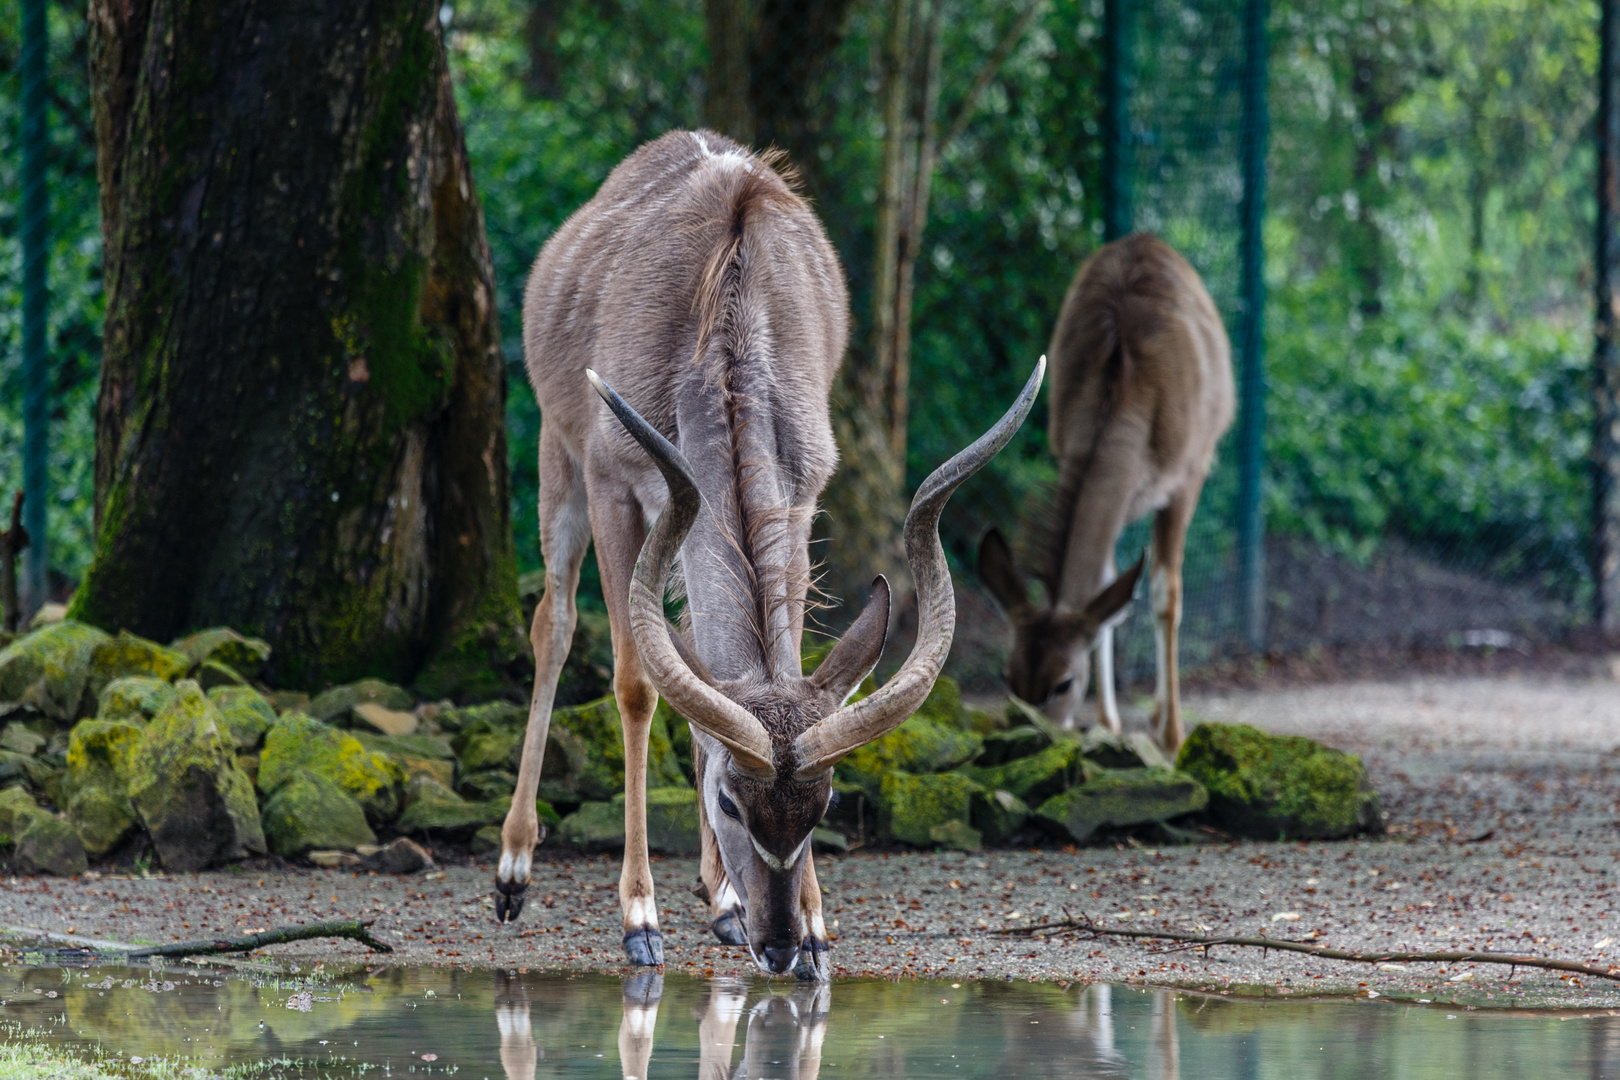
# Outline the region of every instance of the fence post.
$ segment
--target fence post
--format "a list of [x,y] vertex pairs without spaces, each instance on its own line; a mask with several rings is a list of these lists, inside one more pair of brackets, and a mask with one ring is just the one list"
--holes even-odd
[[1600,31],[1599,107],[1596,129],[1597,143],[1595,266],[1595,341],[1592,380],[1594,398],[1592,560],[1594,583],[1594,617],[1601,631],[1611,635],[1620,630],[1620,430],[1620,349],[1616,349],[1617,299],[1615,287],[1616,262],[1620,260],[1620,218],[1620,89],[1620,0],[1602,0]]
[[1132,231],[1131,176],[1130,98],[1133,80],[1132,0],[1104,0],[1104,95],[1102,125],[1103,157],[1103,211],[1105,240],[1113,242]]
[[20,606],[25,621],[48,597],[47,520],[48,403],[49,369],[46,347],[48,228],[49,196],[46,181],[47,127],[47,43],[46,0],[22,0],[21,84],[22,88],[22,163],[21,236],[23,252],[22,338],[24,439],[23,458],[24,526],[30,537],[21,585]]
[[1265,644],[1264,536],[1262,501],[1263,440],[1265,421],[1264,335],[1265,291],[1263,233],[1268,132],[1267,89],[1269,40],[1267,30],[1268,0],[1246,0],[1244,15],[1244,63],[1242,89],[1241,147],[1243,186],[1241,206],[1241,305],[1239,322],[1240,390],[1238,449],[1240,475],[1238,521],[1240,618],[1242,630],[1249,645],[1259,651]]

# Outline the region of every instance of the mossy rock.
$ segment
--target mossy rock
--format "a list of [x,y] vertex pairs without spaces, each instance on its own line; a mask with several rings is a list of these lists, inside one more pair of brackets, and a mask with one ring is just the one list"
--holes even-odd
[[398,787],[404,780],[403,771],[389,757],[370,750],[351,733],[339,730],[302,713],[291,712],[283,714],[267,733],[260,759],[257,783],[259,790],[269,795],[304,768],[328,778],[353,797],[365,808],[369,820],[378,824],[392,819],[399,809]]
[[301,856],[313,849],[352,851],[363,844],[375,844],[376,838],[367,821],[364,809],[351,795],[325,776],[301,768],[266,800],[262,811],[265,836],[271,851],[288,858]]
[[484,802],[469,802],[430,777],[419,776],[412,779],[406,788],[406,807],[394,826],[399,832],[412,835],[439,834],[454,838],[469,836],[484,826],[501,824],[509,808],[509,799]]
[[523,730],[526,726],[529,710],[525,707],[508,701],[498,701],[477,705],[446,709],[436,712],[436,722],[441,730],[458,733],[482,730]]
[[605,851],[623,849],[625,840],[623,797],[618,801],[588,801],[582,804],[572,813],[563,818],[557,828],[559,837],[571,845],[586,851]]
[[1005,790],[1031,805],[1035,805],[1096,775],[1100,770],[1085,759],[1077,742],[1062,740],[1035,754],[987,768],[969,767],[963,770],[988,790]]
[[126,677],[141,676],[167,681],[175,680],[187,674],[191,664],[185,654],[122,629],[114,638],[99,645],[91,655],[86,691],[92,698],[98,698],[101,691],[111,682]]
[[129,796],[165,868],[172,871],[198,870],[265,853],[266,848],[252,783],[239,767],[218,710],[193,680],[177,683],[177,700],[159,713],[139,734],[130,766]]
[[[542,796],[553,802],[574,802],[610,799],[624,789],[624,757],[622,724],[614,697],[608,696],[586,704],[553,711],[545,763],[542,773]],[[648,788],[689,786],[675,754],[664,713],[656,710],[649,725],[647,777]]]
[[1204,809],[1209,801],[1208,793],[1197,780],[1183,772],[1159,768],[1144,768],[1111,771],[1048,799],[1035,812],[1044,825],[1079,842],[1086,842],[1100,828],[1133,826],[1164,821]]
[[488,770],[482,772],[465,775],[455,787],[458,794],[471,801],[487,801],[495,799],[510,799],[516,785],[516,775],[504,770]]
[[[71,731],[64,772],[57,788],[69,815],[84,833],[88,827],[97,838],[85,833],[87,846],[98,856],[108,850],[134,823],[134,808],[129,802],[129,787],[133,773],[136,749],[144,728],[124,720],[89,719],[80,721]],[[113,837],[106,838],[107,831],[127,815],[127,819]],[[80,793],[95,791],[96,796],[80,800]],[[118,811],[108,812],[109,805]],[[73,809],[78,802],[81,810]]]
[[260,676],[271,655],[271,646],[265,641],[245,636],[230,628],[216,627],[199,631],[173,641],[170,647],[186,655],[193,670],[213,661],[222,664],[247,679],[255,679]]
[[1006,790],[993,790],[976,797],[972,805],[971,822],[980,832],[984,841],[993,844],[1005,843],[1024,828],[1029,819],[1031,811],[1027,804],[1016,796]]
[[410,710],[415,704],[416,696],[404,688],[376,679],[365,679],[354,683],[333,687],[316,696],[305,711],[317,720],[348,727],[354,705],[364,703],[377,703],[389,709]]
[[968,730],[969,726],[962,701],[959,686],[955,680],[946,676],[938,676],[922,706],[918,707],[914,715],[957,730]]
[[69,721],[77,716],[88,678],[92,656],[98,648],[112,640],[104,631],[73,620],[62,620],[18,639],[0,651],[0,702],[21,702],[56,720]]
[[1383,832],[1382,806],[1359,757],[1326,747],[1302,736],[1273,736],[1250,726],[1207,723],[1196,726],[1180,750],[1176,766],[1201,782],[1209,791],[1209,815],[1225,831],[1258,839],[1338,839],[1366,832]]
[[406,783],[418,775],[428,775],[446,787],[454,787],[456,774],[456,761],[449,739],[439,736],[418,735],[400,736],[386,736],[358,730],[351,733],[369,750],[387,756],[398,766]]
[[11,844],[34,818],[47,813],[27,791],[20,787],[11,787],[0,791],[0,843]]
[[886,735],[854,751],[839,762],[836,772],[839,779],[859,784],[870,797],[879,797],[885,776],[896,771],[917,774],[944,772],[971,760],[980,750],[982,738],[976,734],[918,713]]
[[1088,759],[1101,766],[1112,769],[1145,768],[1171,768],[1172,764],[1162,751],[1144,731],[1116,734],[1102,727],[1093,727],[1085,732],[1080,739],[1082,750]]
[[124,789],[110,789],[94,783],[79,785],[67,799],[65,810],[66,816],[78,834],[84,851],[90,858],[100,858],[128,837],[137,823],[137,816],[131,801]]
[[982,750],[974,764],[980,767],[990,767],[1032,756],[1052,745],[1054,740],[1046,731],[1030,726],[1023,726],[1001,731],[997,731],[984,737]]
[[197,666],[191,673],[193,677],[206,692],[217,687],[244,687],[248,685],[248,679],[231,667],[219,661],[209,660]]
[[[648,840],[649,850],[672,855],[697,855],[700,851],[700,831],[698,811],[698,792],[689,787],[649,788],[646,794]],[[622,797],[618,803],[622,811]]]
[[42,813],[28,822],[16,839],[15,860],[17,868],[25,874],[49,874],[66,877],[82,874],[88,869],[88,861],[85,848],[77,831],[69,822],[50,814]]
[[0,732],[0,748],[29,757],[39,754],[45,747],[49,740],[22,721],[13,721],[6,724],[3,732]]
[[111,721],[123,720],[143,725],[177,699],[177,692],[171,682],[147,676],[133,676],[113,680],[100,690],[96,718]]
[[456,749],[462,773],[471,773],[494,769],[515,769],[519,766],[524,733],[521,729],[491,729],[481,724],[458,735],[451,745]]
[[973,852],[980,851],[984,843],[981,832],[964,822],[957,820],[951,820],[931,827],[929,831],[930,841],[937,846],[950,850]]
[[881,788],[881,821],[883,830],[889,838],[919,846],[929,846],[936,843],[930,831],[936,827],[955,820],[969,825],[973,799],[984,790],[975,781],[959,772],[924,775],[893,771],[883,777]]
[[266,733],[277,721],[277,713],[266,698],[250,686],[222,685],[207,689],[207,696],[219,710],[234,745],[239,750],[252,750],[258,746]]

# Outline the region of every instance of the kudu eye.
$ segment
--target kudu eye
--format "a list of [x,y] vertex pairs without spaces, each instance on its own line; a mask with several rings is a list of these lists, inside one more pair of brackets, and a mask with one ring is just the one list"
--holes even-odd
[[718,795],[718,800],[721,811],[729,817],[740,822],[741,818],[740,813],[737,807],[730,797],[723,792]]
[[1061,681],[1053,688],[1051,696],[1056,697],[1067,693],[1073,685],[1073,679],[1072,678],[1066,678]]

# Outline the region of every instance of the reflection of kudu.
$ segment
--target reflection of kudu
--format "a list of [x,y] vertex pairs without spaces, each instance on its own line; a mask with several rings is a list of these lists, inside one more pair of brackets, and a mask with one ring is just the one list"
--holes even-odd
[[1103,247],[1081,267],[1070,287],[1051,341],[1052,385],[1049,438],[1061,470],[1045,576],[1047,607],[1033,605],[1001,534],[991,531],[980,548],[979,576],[1005,609],[1016,634],[1006,673],[1009,689],[1065,727],[1073,727],[1089,676],[1089,652],[1096,647],[1100,721],[1116,733],[1121,725],[1114,694],[1112,625],[1134,589],[1142,564],[1117,579],[1112,555],[1124,526],[1153,510],[1151,591],[1157,649],[1156,738],[1173,753],[1183,739],[1176,663],[1182,596],[1181,570],[1185,538],[1219,438],[1231,422],[1234,400],[1229,343],[1220,318],[1198,274],[1184,258],[1154,236],[1139,233]]
[[[707,1007],[700,1016],[698,1080],[762,1080],[766,1077],[794,1080],[817,1080],[830,1003],[830,987],[825,983],[799,987],[787,995],[767,994],[748,1011],[742,1058],[734,1074],[731,1063],[736,1041],[736,1029],[745,1012],[747,989],[739,980],[712,979]],[[646,1080],[652,1051],[662,976],[638,975],[626,980],[619,1046],[624,1080]]]
[[[889,590],[879,578],[867,608],[810,679],[801,677],[799,653],[810,574],[808,536],[816,499],[835,463],[827,397],[846,341],[847,303],[841,271],[818,221],[766,161],[713,133],[674,132],[641,149],[615,170],[595,198],[548,241],[531,275],[525,299],[525,355],[540,407],[541,539],[548,578],[531,632],[538,669],[519,779],[505,826],[496,886],[498,918],[517,917],[538,835],[535,802],[553,695],[574,627],[574,593],[586,544],[594,536],[614,645],[615,691],[623,721],[626,753],[626,849],[620,889],[625,949],[632,963],[659,964],[663,957],[646,842],[645,781],[648,728],[659,693],[691,724],[698,781],[703,874],[721,941],[746,945],[767,972],[827,978],[826,939],[808,841],[831,796],[831,767],[841,757],[902,723],[926,697],[948,652],[954,626],[954,597],[936,527],[949,493],[1007,443],[1034,400],[1041,368],[1002,423],[924,482],[907,519],[905,536],[921,614],[917,645],[899,672],[873,695],[846,708],[845,699],[878,662],[889,618]],[[679,553],[687,631],[673,630],[664,618],[664,585]],[[612,413],[591,399],[588,374]]]
[[534,1080],[537,1061],[537,1047],[532,1035],[529,998],[523,983],[516,974],[501,972],[496,975],[497,982],[494,1001],[500,1041],[500,1057],[507,1080]]

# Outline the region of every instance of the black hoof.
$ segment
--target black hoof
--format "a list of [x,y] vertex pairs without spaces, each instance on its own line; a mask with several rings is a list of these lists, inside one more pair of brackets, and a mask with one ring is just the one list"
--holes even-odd
[[746,934],[738,912],[733,909],[722,913],[711,925],[711,930],[721,944],[731,946],[747,946]]
[[504,882],[497,879],[495,885],[495,910],[497,922],[503,924],[517,921],[525,902],[527,882]]
[[799,952],[792,970],[795,978],[802,982],[826,982],[830,980],[830,946],[828,942],[812,937],[807,937],[801,943]]
[[661,934],[656,928],[640,927],[624,935],[623,944],[628,961],[632,964],[643,966],[660,966],[664,964],[664,959]]

